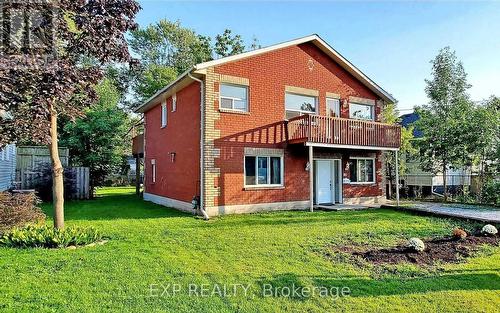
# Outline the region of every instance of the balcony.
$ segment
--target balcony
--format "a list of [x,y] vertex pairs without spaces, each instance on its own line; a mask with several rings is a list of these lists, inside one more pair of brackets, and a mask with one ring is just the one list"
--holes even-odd
[[360,149],[385,150],[396,150],[400,148],[401,134],[401,126],[361,120],[322,116],[316,115],[303,115],[290,119],[287,123],[287,133],[288,143],[292,144],[297,143],[305,143],[309,145],[329,147]]
[[138,157],[143,157],[144,153],[144,135],[142,134],[140,134],[132,138],[132,152],[133,156]]

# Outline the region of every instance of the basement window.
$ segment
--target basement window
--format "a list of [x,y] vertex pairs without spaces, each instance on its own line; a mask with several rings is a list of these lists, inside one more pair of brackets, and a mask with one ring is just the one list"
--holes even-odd
[[245,156],[244,172],[245,178],[245,186],[283,186],[283,156]]
[[350,177],[351,183],[357,184],[370,183],[375,183],[375,159],[371,158],[351,158],[349,162]]

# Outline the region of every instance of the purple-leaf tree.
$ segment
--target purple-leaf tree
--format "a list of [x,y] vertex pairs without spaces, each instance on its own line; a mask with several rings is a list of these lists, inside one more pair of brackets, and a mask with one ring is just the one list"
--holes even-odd
[[58,155],[58,140],[57,125],[58,117],[63,116],[73,119],[81,115],[84,109],[96,101],[97,97],[94,87],[103,77],[103,65],[110,62],[131,63],[131,59],[125,38],[125,33],[136,28],[134,19],[141,7],[133,0],[30,0],[16,1],[12,0],[0,2],[1,17],[0,70],[0,114],[0,142],[0,146],[17,141],[27,141],[49,145],[53,170],[54,227],[64,228],[63,168]]

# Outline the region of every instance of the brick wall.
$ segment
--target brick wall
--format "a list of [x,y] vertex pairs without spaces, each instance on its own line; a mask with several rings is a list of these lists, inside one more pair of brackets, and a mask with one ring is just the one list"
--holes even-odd
[[[208,70],[206,83],[207,101],[207,130],[209,153],[206,164],[210,165],[207,173],[210,177],[206,180],[207,196],[207,206],[304,200],[309,199],[309,174],[305,169],[308,158],[307,149],[302,146],[295,147],[283,145],[284,135],[283,123],[285,108],[284,104],[285,86],[291,86],[317,90],[319,94],[319,114],[326,114],[326,93],[335,93],[341,97],[341,117],[349,117],[347,101],[350,97],[359,97],[377,101],[375,112],[378,121],[382,103],[376,95],[312,44],[306,43],[218,66]],[[243,166],[244,147],[257,147],[284,148],[285,152],[284,176],[285,188],[257,190],[244,190]],[[218,95],[221,74],[248,80],[249,84],[249,114],[228,113],[219,111]],[[377,184],[366,186],[344,185],[344,197],[361,195],[366,196],[383,195],[380,157],[377,153]],[[342,150],[344,168],[351,151]]]
[[[177,93],[177,104],[176,111],[172,113],[172,98],[167,98],[167,124],[166,128],[161,128],[161,102],[145,113],[146,126],[145,139],[146,143],[145,154],[145,192],[191,203],[192,198],[199,194],[200,144],[200,86],[197,82],[189,85]],[[152,169],[151,162],[152,158],[156,160],[156,182],[152,184]],[[173,161],[171,153],[176,153]]]

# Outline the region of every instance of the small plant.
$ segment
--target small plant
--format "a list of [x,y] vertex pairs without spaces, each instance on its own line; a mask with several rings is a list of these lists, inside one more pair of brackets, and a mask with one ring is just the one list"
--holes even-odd
[[0,234],[7,232],[15,227],[22,226],[28,223],[37,223],[42,221],[45,219],[45,215],[37,205],[40,202],[34,193],[15,194],[7,192],[2,192],[0,195]]
[[410,238],[408,242],[408,247],[412,250],[417,252],[421,252],[425,250],[425,245],[423,241],[418,238]]
[[488,224],[484,226],[481,231],[484,235],[491,236],[493,236],[497,234],[498,232],[497,228],[494,226],[490,224]]
[[0,245],[18,248],[60,248],[70,246],[86,245],[102,240],[102,236],[97,230],[93,228],[68,227],[63,229],[56,229],[47,225],[35,225],[31,224],[21,228],[15,228],[3,235],[0,239]]
[[457,239],[465,239],[467,236],[467,232],[459,228],[455,228],[454,230],[453,228],[452,236]]

